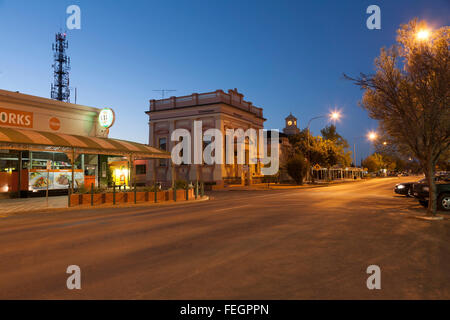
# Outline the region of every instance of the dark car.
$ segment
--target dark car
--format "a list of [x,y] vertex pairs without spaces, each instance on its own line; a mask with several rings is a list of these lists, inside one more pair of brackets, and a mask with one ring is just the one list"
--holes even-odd
[[[438,210],[450,211],[450,177],[441,177],[436,181],[437,203]],[[413,194],[418,200],[420,204],[426,207],[428,206],[429,196],[429,187],[427,183],[417,183],[413,185]]]
[[397,184],[394,189],[394,192],[398,194],[404,195],[408,197],[413,197],[413,185],[416,183],[425,183],[426,181],[426,179],[422,179],[416,182],[410,182]]

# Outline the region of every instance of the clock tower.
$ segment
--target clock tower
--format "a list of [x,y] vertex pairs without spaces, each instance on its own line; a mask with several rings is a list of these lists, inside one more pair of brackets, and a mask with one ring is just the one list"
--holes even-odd
[[285,133],[287,135],[292,135],[300,133],[300,131],[297,125],[297,118],[295,118],[291,113],[289,116],[285,118],[285,128],[283,129],[283,133]]

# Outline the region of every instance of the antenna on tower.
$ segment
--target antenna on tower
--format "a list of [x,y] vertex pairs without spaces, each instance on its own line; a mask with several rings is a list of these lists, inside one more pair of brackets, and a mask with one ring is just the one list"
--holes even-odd
[[55,43],[51,45],[54,52],[54,64],[51,66],[54,70],[54,82],[51,86],[51,98],[60,101],[69,102],[70,92],[69,85],[69,81],[70,59],[66,53],[66,49],[68,49],[68,43],[66,37],[66,33],[58,32],[55,36]]
[[170,89],[161,89],[157,90],[154,90],[152,91],[161,92],[162,98],[163,99],[164,99],[165,93],[168,92],[173,92],[178,90]]

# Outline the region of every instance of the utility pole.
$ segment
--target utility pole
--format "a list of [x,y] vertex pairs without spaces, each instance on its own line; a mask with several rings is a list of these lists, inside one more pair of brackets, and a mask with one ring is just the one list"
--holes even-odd
[[159,92],[160,92],[162,97],[162,99],[164,99],[166,91],[167,92],[173,92],[178,90],[170,89],[157,89],[159,90],[154,90],[152,91]]
[[54,70],[54,82],[51,86],[51,98],[56,100],[68,102],[70,96],[69,81],[70,59],[66,53],[66,49],[68,49],[68,43],[66,37],[66,33],[58,32],[55,37],[55,42],[52,46],[54,53],[54,63],[52,66]]

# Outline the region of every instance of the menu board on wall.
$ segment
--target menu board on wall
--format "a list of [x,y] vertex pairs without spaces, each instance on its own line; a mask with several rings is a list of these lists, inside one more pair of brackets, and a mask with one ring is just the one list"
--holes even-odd
[[[52,190],[63,189],[68,189],[71,184],[72,178],[72,171],[64,169],[58,170],[50,170],[48,173],[47,170],[39,169],[30,169],[29,172],[29,190],[34,191],[42,190],[46,190],[48,184],[48,189]],[[82,170],[75,170],[74,174],[75,176],[74,187],[77,188],[84,184],[84,174]]]

